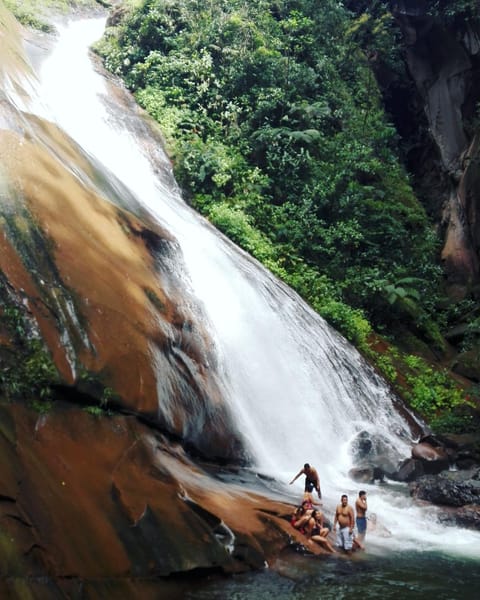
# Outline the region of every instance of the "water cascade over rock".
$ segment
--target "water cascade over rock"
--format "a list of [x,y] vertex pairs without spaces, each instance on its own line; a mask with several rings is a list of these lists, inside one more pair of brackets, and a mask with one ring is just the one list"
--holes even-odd
[[[401,463],[422,427],[398,412],[398,401],[358,353],[290,290],[193,212],[182,200],[157,133],[120,86],[104,77],[98,64],[94,69],[86,48],[102,33],[104,18],[58,24],[59,38],[24,42],[37,67],[38,79],[23,57],[16,27],[0,4],[2,115],[0,119],[1,193],[0,235],[1,355],[7,370],[1,387],[12,395],[23,385],[14,374],[37,375],[46,369],[55,373],[54,403],[50,410],[32,411],[32,391],[0,407],[0,451],[5,458],[0,469],[1,548],[12,544],[2,563],[3,574],[29,578],[29,589],[34,594],[46,585],[66,593],[101,589],[95,578],[108,578],[121,597],[142,590],[149,598],[151,578],[207,569],[231,572],[262,567],[294,542],[303,541],[286,520],[302,489],[284,485],[307,459],[320,468],[326,511],[331,512],[340,492],[357,490],[347,472],[358,459],[374,466]],[[418,544],[418,534],[410,524],[423,517],[411,504],[393,510],[390,496],[378,494],[378,514],[387,514],[398,544]],[[442,537],[440,524],[428,541]],[[11,593],[10,583],[3,582],[0,591]],[[22,355],[25,368],[14,361]]]

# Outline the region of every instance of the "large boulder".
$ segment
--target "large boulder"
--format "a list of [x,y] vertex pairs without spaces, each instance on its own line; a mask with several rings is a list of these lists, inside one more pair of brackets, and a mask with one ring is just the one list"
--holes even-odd
[[466,505],[459,508],[443,508],[438,514],[438,518],[440,522],[446,525],[454,525],[465,528],[480,531],[480,505]]
[[[466,433],[464,434],[450,434],[442,436],[442,440],[448,448],[453,448],[455,453],[454,460],[455,466],[460,469],[471,469],[480,466],[480,433]],[[478,415],[474,418],[478,419]]]
[[400,460],[400,456],[396,448],[394,448],[388,439],[380,434],[363,430],[357,434],[350,444],[350,454],[352,458],[353,466],[350,476],[358,481],[376,480],[381,479],[385,476],[390,476],[396,472]]
[[383,473],[371,466],[367,466],[363,467],[355,467],[349,470],[348,474],[351,479],[359,483],[373,483],[376,479],[379,480],[383,479]]
[[[7,356],[23,356],[22,366],[32,359],[23,352],[34,341],[43,348],[42,362],[50,358],[55,372],[50,381],[76,401],[122,410],[142,417],[205,457],[242,463],[247,460],[241,435],[234,424],[219,381],[215,353],[202,308],[192,295],[182,269],[183,261],[177,240],[154,220],[109,172],[91,158],[54,124],[19,110],[7,91],[12,88],[20,89],[30,75],[13,22],[0,3],[0,85],[3,91],[0,134],[0,305],[7,316],[0,324],[0,367],[12,369]],[[4,392],[13,396],[23,381],[7,381]],[[45,371],[36,359],[40,377]]]
[[450,460],[448,453],[443,447],[435,447],[425,442],[419,443],[413,446],[412,451],[412,458],[420,462],[423,470],[425,474],[436,474],[449,468]]
[[459,434],[429,435],[423,438],[412,447],[411,457],[401,462],[396,472],[391,474],[391,478],[398,481],[411,482],[425,475],[433,475],[441,473],[451,468],[463,470],[474,469],[480,467],[480,435],[473,434]]
[[468,471],[449,471],[443,472],[438,475],[426,475],[409,484],[410,492],[413,497],[422,500],[435,504],[454,507],[461,507],[467,505],[480,505],[480,469],[476,468]]
[[428,462],[448,461],[448,456],[446,452],[443,448],[439,447],[435,447],[425,442],[421,442],[413,446],[412,451],[412,457]]
[[413,481],[422,476],[425,475],[425,472],[422,461],[413,458],[409,458],[402,461],[397,471],[391,476],[394,480],[398,481],[407,482]]

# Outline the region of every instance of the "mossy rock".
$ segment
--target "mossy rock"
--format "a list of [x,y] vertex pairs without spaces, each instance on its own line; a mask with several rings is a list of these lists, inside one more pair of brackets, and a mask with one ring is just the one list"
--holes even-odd
[[452,370],[457,374],[471,380],[476,383],[480,383],[480,342],[475,347],[456,356],[454,364],[452,366]]

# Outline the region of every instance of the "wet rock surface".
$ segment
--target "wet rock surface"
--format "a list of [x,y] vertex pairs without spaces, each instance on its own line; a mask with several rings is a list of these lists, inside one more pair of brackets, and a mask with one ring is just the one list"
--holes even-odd
[[397,480],[408,482],[411,495],[418,500],[435,504],[439,508],[438,519],[445,524],[455,524],[461,527],[480,529],[480,468],[478,460],[478,451],[479,437],[475,434],[464,434],[466,435],[430,436],[411,450],[415,458],[409,459],[402,464],[396,476]]
[[366,483],[383,480],[386,477],[393,477],[397,471],[400,458],[398,452],[385,437],[377,434],[372,434],[366,431],[360,431],[352,441],[350,447],[350,451],[355,467],[349,471],[349,475],[353,480]]
[[[264,567],[290,548],[302,548],[306,540],[288,523],[292,508],[268,481],[241,470],[246,453],[219,388],[211,339],[203,324],[201,307],[194,306],[181,272],[172,273],[171,262],[181,264],[175,239],[140,211],[131,198],[118,196],[118,186],[101,173],[100,168],[53,124],[18,110],[4,93],[0,129],[1,191],[0,220],[0,361],[2,369],[0,407],[0,597],[62,598],[67,597],[150,598],[181,597],[180,575],[230,574]],[[12,81],[27,94],[26,65],[14,24],[0,4],[0,84],[6,89]],[[13,374],[32,357],[39,360],[24,387]],[[45,377],[35,396],[36,376],[53,366]],[[117,88],[114,96],[127,104],[132,100]],[[323,554],[315,546],[309,553]]]
[[349,477],[358,483],[373,483],[388,479],[408,483],[411,496],[421,503],[429,503],[437,506],[437,517],[442,523],[475,529],[480,529],[480,463],[479,459],[480,437],[476,434],[450,435],[438,436],[430,435],[423,438],[412,447],[411,457],[399,462],[395,468],[390,461],[382,462],[383,453],[377,454],[372,450],[376,447],[381,448],[383,444],[374,443],[366,432],[362,432],[354,442],[353,447],[356,451],[355,456],[358,464],[349,471]]
[[[71,397],[101,406],[106,405],[140,415],[170,436],[181,440],[202,456],[243,463],[246,458],[241,437],[234,425],[219,386],[216,360],[211,350],[214,345],[205,327],[201,308],[193,299],[182,271],[182,261],[176,240],[148,215],[124,189],[55,125],[18,109],[6,96],[2,106],[3,126],[0,132],[0,160],[2,164],[0,219],[0,239],[1,299],[10,310],[13,305],[23,323],[29,322],[30,337],[42,340],[57,372],[57,385],[71,390]],[[2,38],[0,81],[16,78],[15,84],[27,95],[30,72],[27,61],[18,59],[21,51],[14,23],[4,16],[11,29]],[[112,87],[112,92],[127,106],[133,102],[124,89]],[[22,339],[13,342],[12,352],[21,345]],[[11,342],[11,331],[0,331]],[[190,419],[193,409],[197,418]]]
[[43,577],[54,587],[62,588],[64,577],[92,582],[97,578],[124,581],[146,578],[164,578],[180,573],[193,573],[199,570],[229,573],[261,568],[293,542],[302,543],[303,537],[292,529],[286,517],[290,514],[291,506],[267,497],[268,491],[259,480],[248,486],[237,477],[226,483],[214,474],[219,467],[194,462],[182,449],[133,417],[114,415],[98,417],[67,403],[57,402],[51,414],[39,415],[26,406],[19,404],[0,405],[0,452],[3,459],[0,465],[0,534],[3,549],[8,545],[8,554],[0,550],[2,558],[0,570],[3,579],[16,575],[25,578]]
[[416,498],[430,502],[435,504],[458,507],[468,505],[475,505],[480,503],[480,469],[475,469],[466,471],[446,471],[436,476],[430,475],[423,476],[409,484],[411,494]]
[[465,528],[477,530],[480,530],[480,504],[475,504],[473,505],[466,505],[457,509],[442,508],[438,515],[440,522],[446,525],[454,525]]

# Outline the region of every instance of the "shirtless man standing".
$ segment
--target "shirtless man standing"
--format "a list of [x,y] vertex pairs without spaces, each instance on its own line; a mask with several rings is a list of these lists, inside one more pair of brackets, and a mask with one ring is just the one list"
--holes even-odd
[[354,512],[352,507],[348,505],[348,496],[344,494],[341,497],[341,504],[338,505],[336,509],[333,525],[333,530],[335,533],[337,521],[339,525],[339,529],[337,533],[337,546],[341,547],[349,554],[352,554],[354,522]]
[[291,480],[290,485],[298,478],[303,474],[305,475],[305,492],[312,492],[313,489],[316,489],[319,499],[323,498],[322,497],[320,486],[320,480],[317,471],[314,467],[311,467],[309,463],[305,463],[303,469],[301,469],[297,475]]
[[367,521],[366,516],[367,508],[367,504],[366,491],[360,491],[355,503],[356,513],[356,523],[358,534],[358,540],[363,543],[367,528]]

